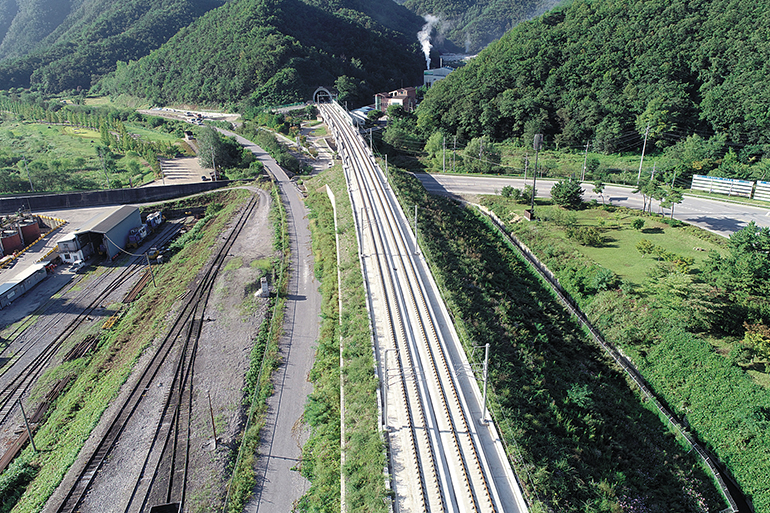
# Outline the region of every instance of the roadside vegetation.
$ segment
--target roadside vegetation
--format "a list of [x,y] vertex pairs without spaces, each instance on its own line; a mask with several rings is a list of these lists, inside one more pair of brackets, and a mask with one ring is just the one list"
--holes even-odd
[[[670,407],[727,467],[759,511],[770,507],[770,414],[770,302],[767,295],[770,286],[770,230],[750,225],[726,239],[675,221],[608,206],[574,211],[543,205],[535,208],[539,219],[536,223],[521,222],[524,206],[504,197],[485,197],[483,203],[492,209],[511,231],[540,257],[607,340],[621,347]],[[588,244],[569,235],[589,227],[597,231],[599,244]]]
[[313,168],[304,164],[287,150],[285,143],[280,142],[280,136],[288,137],[299,141],[301,145],[305,145],[304,136],[299,135],[302,122],[308,119],[315,119],[318,109],[314,106],[309,106],[304,109],[292,111],[286,114],[264,111],[249,116],[250,120],[246,120],[238,130],[241,135],[253,141],[270,154],[283,169],[294,174],[308,174]]
[[209,251],[203,249],[215,244],[233,215],[247,199],[248,192],[232,190],[213,194],[184,202],[180,208],[218,204],[200,223],[201,227],[185,246],[175,253],[168,263],[154,268],[157,288],[148,285],[138,299],[124,309],[112,328],[101,331],[96,351],[49,372],[44,379],[70,379],[66,390],[49,408],[46,419],[34,436],[39,452],[35,454],[29,445],[10,469],[0,479],[3,500],[20,495],[17,503],[7,507],[17,513],[39,511],[59,484],[103,414],[129,376],[142,353],[152,344],[155,337],[164,330],[167,314],[209,257]]
[[[314,251],[323,300],[321,335],[311,376],[315,387],[305,408],[305,418],[313,431],[303,450],[302,472],[313,484],[300,503],[301,511],[340,512],[340,342],[343,356],[342,378],[344,387],[345,431],[344,441],[345,463],[341,471],[346,483],[346,506],[348,511],[387,512],[384,470],[386,463],[383,441],[380,433],[376,391],[379,384],[375,375],[365,289],[359,261],[356,233],[344,175],[338,165],[306,182],[312,222]],[[337,268],[333,210],[325,189],[326,183],[331,187],[337,202],[337,231],[340,247],[340,269]],[[337,271],[340,275],[341,291],[337,286]],[[342,305],[342,312],[338,311],[338,298]]]
[[649,405],[642,402],[623,374],[560,305],[552,292],[479,214],[444,198],[429,195],[416,179],[391,167],[391,179],[403,208],[411,210],[418,204],[421,246],[433,270],[468,354],[471,347],[491,343],[490,380],[491,409],[508,447],[508,454],[522,481],[533,511],[709,511],[723,509],[723,500],[707,471],[682,440],[678,440]]
[[159,177],[158,158],[168,158],[193,153],[181,140],[189,126],[182,122],[144,115],[132,110],[121,110],[109,107],[65,104],[56,99],[44,100],[40,95],[0,93],[0,109],[2,116],[0,127],[0,193],[39,192],[57,192],[138,186]]

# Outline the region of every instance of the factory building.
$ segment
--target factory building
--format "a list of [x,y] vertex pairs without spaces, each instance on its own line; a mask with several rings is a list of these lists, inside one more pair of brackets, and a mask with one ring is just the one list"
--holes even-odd
[[97,246],[102,242],[90,232],[77,232],[68,235],[58,241],[58,251],[59,255],[64,262],[71,263],[79,260],[84,261],[88,259],[95,251],[95,241]]
[[445,78],[454,70],[448,67],[441,67],[441,68],[425,70],[424,73],[424,85],[428,87],[432,86],[436,82]]
[[416,91],[415,87],[407,87],[384,93],[379,93],[375,95],[375,109],[385,113],[390,105],[400,105],[406,111],[413,111],[417,104]]
[[[59,251],[63,258],[68,252],[71,256],[66,261],[74,262],[79,259],[72,256],[78,252],[87,252],[89,247],[111,259],[115,257],[126,247],[130,230],[142,224],[140,213],[138,207],[128,206],[121,206],[98,216],[85,223],[74,235],[60,242]],[[64,247],[68,251],[61,251]],[[61,242],[66,243],[63,247]]]

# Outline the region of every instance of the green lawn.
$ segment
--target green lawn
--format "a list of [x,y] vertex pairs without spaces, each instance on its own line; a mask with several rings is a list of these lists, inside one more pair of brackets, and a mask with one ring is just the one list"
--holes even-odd
[[[686,226],[674,227],[664,223],[660,216],[643,215],[639,212],[611,207],[606,210],[602,208],[590,208],[566,214],[573,215],[577,226],[596,226],[602,233],[606,243],[600,247],[583,246],[568,239],[564,231],[550,221],[546,223],[553,234],[589,260],[611,270],[625,280],[637,285],[643,283],[657,262],[653,255],[642,256],[636,248],[636,243],[642,239],[649,239],[653,244],[663,247],[668,251],[686,257],[692,257],[695,262],[693,267],[697,269],[707,257],[709,251],[721,249],[718,243],[720,237]],[[505,222],[516,216],[522,216],[528,205],[519,204],[500,196],[484,196],[482,203],[493,209]],[[564,211],[559,207],[551,206],[549,200],[538,200],[536,211],[538,215],[547,218],[553,217],[556,210]],[[645,223],[641,230],[634,230],[630,224],[640,217]]]

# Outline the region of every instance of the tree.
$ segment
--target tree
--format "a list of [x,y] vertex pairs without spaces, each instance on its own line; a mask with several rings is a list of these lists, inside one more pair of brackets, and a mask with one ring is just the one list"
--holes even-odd
[[670,208],[671,210],[670,218],[673,219],[674,211],[674,206],[682,202],[683,200],[683,194],[682,190],[676,187],[666,186],[664,189],[664,195],[663,200],[661,203],[661,207],[666,208]]
[[717,289],[725,292],[729,298],[742,308],[725,311],[726,315],[736,328],[746,320],[741,316],[748,316],[750,320],[762,320],[765,324],[770,323],[770,299],[767,292],[770,288],[770,228],[760,228],[752,221],[749,225],[731,235],[728,244],[728,252],[724,255],[712,250],[703,265],[704,281],[713,284]]
[[633,220],[631,224],[632,228],[633,228],[638,231],[642,229],[643,228],[645,223],[644,219],[640,218],[637,218]]
[[636,244],[636,249],[641,253],[643,257],[648,254],[650,254],[654,251],[655,247],[654,243],[647,239],[640,239]]
[[593,191],[594,193],[599,195],[602,199],[602,203],[604,206],[604,199],[603,192],[605,185],[601,180],[596,180],[594,183]]
[[551,190],[551,196],[555,203],[565,208],[576,209],[582,205],[582,197],[583,191],[579,181],[571,176],[569,179],[561,180],[554,185]]
[[770,327],[760,323],[756,323],[752,324],[748,323],[744,323],[745,333],[742,343],[753,352],[767,359],[770,359]]
[[219,133],[211,127],[207,126],[200,131],[197,138],[198,142],[198,159],[201,166],[205,168],[213,168],[217,165],[222,165],[223,150],[222,143]]
[[489,138],[485,136],[472,139],[463,152],[464,157],[465,167],[468,172],[481,173],[495,173],[501,161],[501,155],[499,151]]

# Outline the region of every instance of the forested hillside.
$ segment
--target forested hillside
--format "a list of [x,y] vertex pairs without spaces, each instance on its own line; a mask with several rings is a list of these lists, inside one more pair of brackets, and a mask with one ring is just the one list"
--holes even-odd
[[706,138],[718,133],[727,137],[727,142],[760,156],[770,143],[770,85],[766,79],[770,66],[770,4],[740,0],[608,0],[594,3],[581,0],[529,22],[520,24],[466,66],[432,88],[418,110],[419,124],[425,138],[437,128],[465,139],[486,135],[498,141],[518,137],[530,144],[535,133],[544,133],[548,142],[564,146],[582,146],[590,140],[598,150],[610,152],[641,147],[643,134],[649,129],[650,142],[664,146],[694,133]]
[[[243,99],[247,105],[273,105],[309,99],[318,85],[336,86],[343,101],[349,100],[351,105],[371,103],[374,92],[392,89],[419,81],[424,63],[415,35],[423,20],[391,1],[376,3],[372,0],[346,1],[254,0],[235,0],[201,18],[189,27],[182,30],[160,49],[135,63],[119,63],[117,71],[102,81],[99,90],[107,94],[127,93],[146,98],[157,104],[178,102],[231,104]],[[378,12],[378,19],[402,30],[397,33],[366,14]]]
[[[438,17],[439,21],[436,27],[436,43],[440,46],[445,38],[450,44],[467,53],[475,53],[499,38],[507,31],[521,22],[542,14],[559,3],[559,0],[407,0],[404,5],[420,15],[430,15]],[[449,44],[446,49],[452,49]]]
[[88,89],[101,76],[114,69],[117,61],[138,59],[158,47],[181,28],[187,25],[207,11],[222,4],[221,0],[100,0],[73,2],[65,0],[24,0],[7,3],[3,0],[0,18],[0,89],[35,86],[48,94],[78,88]]

